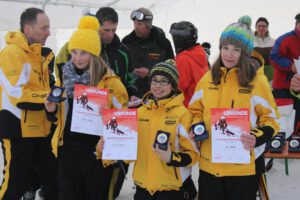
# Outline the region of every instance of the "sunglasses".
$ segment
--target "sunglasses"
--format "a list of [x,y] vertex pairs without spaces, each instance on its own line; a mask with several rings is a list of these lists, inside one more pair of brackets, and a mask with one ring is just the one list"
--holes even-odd
[[131,14],[131,20],[138,20],[140,21],[145,20],[149,20],[153,19],[153,16],[149,15],[145,15],[145,14],[138,11],[133,11]]

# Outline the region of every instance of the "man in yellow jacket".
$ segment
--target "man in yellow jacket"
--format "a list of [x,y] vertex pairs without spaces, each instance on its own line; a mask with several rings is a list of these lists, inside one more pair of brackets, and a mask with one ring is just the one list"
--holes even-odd
[[5,35],[6,45],[0,54],[0,140],[2,145],[4,160],[3,180],[0,189],[0,199],[19,199],[30,185],[31,173],[33,169],[33,163],[36,163],[39,168],[42,184],[44,185],[45,199],[56,199],[56,176],[52,174],[50,166],[54,162],[54,158],[51,152],[50,138],[49,137],[51,123],[46,118],[44,103],[50,91],[48,65],[54,57],[53,53],[48,50],[45,56],[41,50],[50,34],[49,25],[49,19],[42,9],[34,8],[28,8],[21,14],[20,23],[20,31],[10,32]]

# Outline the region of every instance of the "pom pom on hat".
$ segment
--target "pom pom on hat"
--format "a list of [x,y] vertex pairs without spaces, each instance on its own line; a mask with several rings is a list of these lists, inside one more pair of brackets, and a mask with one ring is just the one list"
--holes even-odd
[[252,21],[251,17],[246,15],[247,16],[243,16],[238,19],[238,23],[246,25],[250,30]]
[[101,48],[101,43],[99,33],[98,31],[100,27],[100,25],[96,17],[90,16],[85,16],[80,19],[78,27],[78,30],[73,33],[69,41],[69,50],[77,49],[86,51],[98,57],[100,56]]
[[224,45],[229,44],[234,45],[242,50],[246,55],[251,56],[251,51],[252,53],[254,42],[253,44],[254,36],[254,35],[251,29],[251,25],[252,19],[248,16],[241,16],[243,17],[239,18],[238,23],[233,23],[226,27],[224,31],[222,33],[220,39],[220,48]]
[[85,16],[81,18],[78,25],[78,29],[90,29],[98,31],[100,27],[100,25],[97,19],[98,18],[96,18],[92,16]]

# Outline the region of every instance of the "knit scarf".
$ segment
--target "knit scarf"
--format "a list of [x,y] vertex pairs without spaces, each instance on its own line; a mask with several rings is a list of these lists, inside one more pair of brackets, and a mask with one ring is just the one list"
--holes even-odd
[[75,65],[70,61],[64,65],[62,69],[63,73],[63,82],[65,89],[66,92],[69,98],[73,98],[74,94],[74,84],[78,84],[89,85],[90,83],[90,77],[89,70],[85,70],[81,75],[78,74],[75,69]]

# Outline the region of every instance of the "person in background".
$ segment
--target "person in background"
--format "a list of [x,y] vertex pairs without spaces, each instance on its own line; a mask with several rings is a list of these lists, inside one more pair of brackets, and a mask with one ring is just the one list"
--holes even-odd
[[43,10],[36,8],[28,8],[22,12],[20,19],[20,31],[14,32],[8,32],[5,38],[7,44],[0,54],[0,94],[1,98],[0,107],[0,136],[5,164],[3,172],[3,181],[0,188],[0,199],[20,199],[27,189],[31,187],[34,181],[32,177],[32,173],[37,170],[44,189],[45,200],[53,200],[57,199],[58,190],[57,187],[56,170],[55,159],[51,152],[51,123],[47,121],[44,103],[50,91],[50,81],[49,66],[54,57],[53,51],[41,48],[45,45],[47,39],[50,34],[50,22],[48,17]]
[[290,89],[292,94],[299,99],[300,97],[300,74],[295,74],[292,79],[291,81],[291,85]]
[[273,90],[273,94],[275,98],[292,98],[294,102],[294,108],[296,112],[295,122],[294,126],[294,130],[300,130],[300,100],[292,95],[291,95],[290,91],[291,81],[292,77],[297,73],[294,62],[294,59],[298,59],[300,55],[300,13],[295,16],[295,26],[294,30],[286,33],[281,36],[276,40],[274,45],[270,54],[270,61],[274,69],[274,76],[272,84]]
[[153,15],[151,11],[145,8],[140,8],[133,11],[130,17],[134,24],[134,30],[128,35],[123,38],[122,42],[129,48],[130,56],[136,77],[137,95],[140,99],[149,89],[149,74],[153,66],[158,63],[164,61],[168,59],[174,58],[174,55],[170,41],[166,38],[165,34],[162,29],[152,25]]
[[269,24],[268,20],[264,17],[259,17],[256,22],[255,27],[256,31],[254,33],[255,36],[254,41],[254,50],[255,50],[263,56],[265,64],[264,65],[264,72],[268,79],[268,81],[272,81],[273,79],[273,68],[271,64],[270,65],[269,57],[272,47],[274,46],[275,40],[271,38],[269,30]]
[[179,81],[178,86],[180,90],[182,90],[185,98],[184,100],[184,104],[187,108],[191,98],[194,92],[194,90],[198,82],[202,77],[209,69],[206,54],[201,45],[197,43],[198,35],[198,31],[196,27],[190,22],[186,21],[182,21],[180,22],[172,24],[169,31],[172,36],[175,48],[176,54],[176,64],[179,74]]
[[108,68],[104,61],[100,56],[101,48],[101,44],[98,31],[100,26],[97,18],[90,16],[85,16],[80,19],[77,31],[73,33],[70,39],[68,48],[71,54],[71,60],[66,63],[62,68],[62,79],[57,78],[56,85],[64,87],[68,98],[58,106],[58,104],[47,101],[44,103],[48,113],[48,119],[57,124],[52,141],[53,152],[55,156],[58,156],[58,173],[59,199],[64,200],[92,200],[107,199],[107,198],[113,167],[104,167],[102,160],[98,160],[95,154],[95,148],[100,136],[84,134],[70,129],[73,116],[74,85],[79,83],[83,85],[101,88],[108,89],[108,108],[123,108],[127,106],[128,100],[127,92],[123,84],[110,68]]
[[[198,181],[199,186],[198,195],[199,199],[220,200],[255,200],[259,185],[260,180],[265,170],[263,154],[266,142],[270,141],[273,136],[279,131],[279,126],[277,120],[279,116],[269,84],[263,72],[263,58],[258,54],[253,51],[253,42],[254,36],[251,30],[251,18],[247,16],[242,16],[237,23],[233,23],[226,27],[221,35],[219,44],[220,50],[219,56],[212,66],[211,71],[207,72],[197,85],[195,92],[190,102],[189,109],[193,115],[193,125],[203,122],[209,135],[208,139],[204,140],[200,143],[200,153],[199,161],[200,173]],[[250,164],[218,163],[212,161],[212,128],[211,120],[212,114],[210,110],[214,108],[248,108],[250,121],[250,132],[246,133],[241,133],[240,140],[245,150],[249,151],[250,157]],[[193,138],[194,134],[190,131],[190,137]]]
[[209,67],[210,69],[211,67],[211,65],[209,61],[210,56],[211,52],[210,48],[211,50],[211,44],[208,42],[203,42],[201,45],[206,54],[207,59]]

